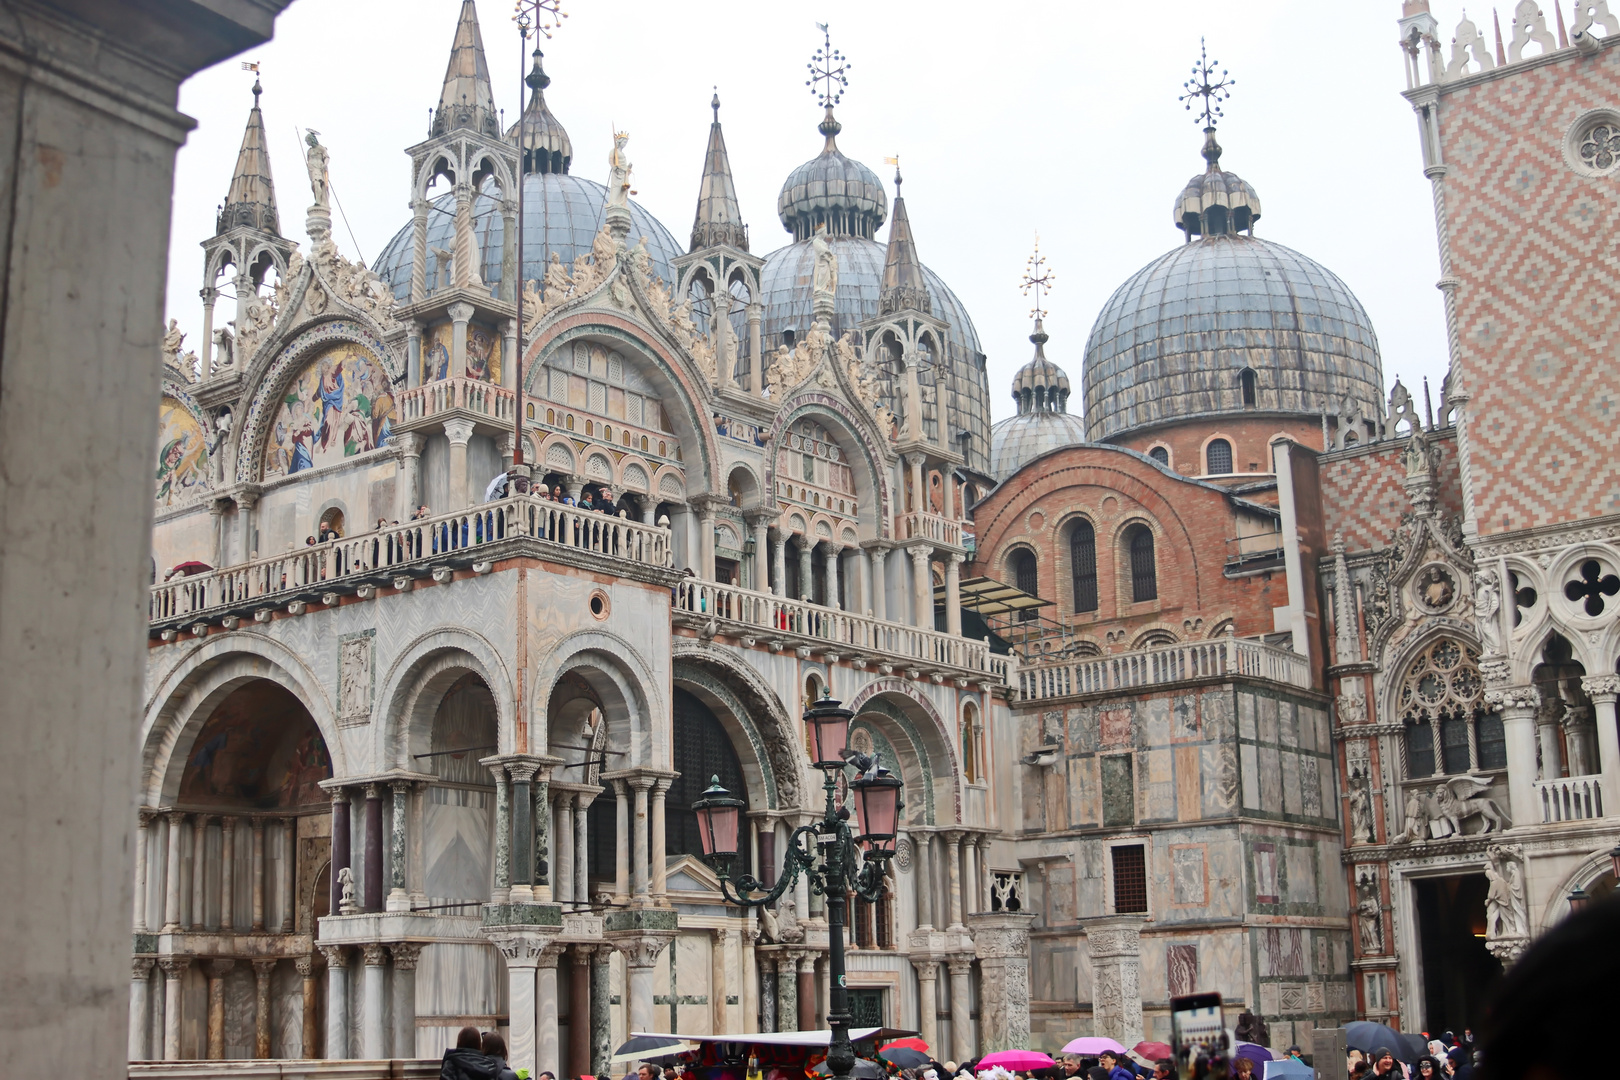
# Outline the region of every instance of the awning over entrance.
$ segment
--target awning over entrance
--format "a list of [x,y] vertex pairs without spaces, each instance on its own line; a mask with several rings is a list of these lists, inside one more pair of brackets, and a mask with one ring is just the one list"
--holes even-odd
[[[961,609],[974,611],[987,618],[995,616],[1052,606],[1050,602],[988,577],[977,577],[961,581],[959,585]],[[937,585],[934,590],[934,601],[937,607],[946,603],[945,585]]]

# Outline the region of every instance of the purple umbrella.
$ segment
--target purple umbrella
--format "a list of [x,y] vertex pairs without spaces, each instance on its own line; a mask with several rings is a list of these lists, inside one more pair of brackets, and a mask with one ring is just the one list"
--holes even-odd
[[1270,1050],[1262,1046],[1251,1043],[1238,1043],[1233,1052],[1233,1057],[1247,1057],[1258,1065],[1268,1061],[1274,1060],[1274,1056]]

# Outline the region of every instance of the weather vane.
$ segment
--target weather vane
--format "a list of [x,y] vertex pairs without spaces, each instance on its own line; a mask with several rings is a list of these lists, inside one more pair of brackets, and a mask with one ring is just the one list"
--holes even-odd
[[526,40],[531,28],[549,40],[552,36],[552,32],[560,27],[561,21],[569,16],[561,8],[561,0],[516,0],[513,18],[519,28],[522,38]]
[[1200,62],[1192,68],[1193,78],[1184,83],[1184,87],[1188,92],[1178,98],[1190,112],[1194,106],[1194,99],[1202,99],[1199,116],[1205,129],[1214,128],[1216,119],[1222,117],[1221,102],[1230,98],[1230,87],[1236,84],[1224,68],[1220,68],[1218,62],[1208,59],[1204,39],[1200,39]]
[[806,84],[822,106],[827,109],[840,102],[843,90],[847,85],[847,71],[853,66],[840,51],[832,48],[830,44],[829,24],[815,23],[816,27],[824,34],[824,44],[816,51],[807,67],[812,77]]
[[1033,253],[1027,260],[1025,272],[1022,279],[1021,290],[1026,296],[1032,288],[1035,294],[1035,305],[1031,311],[1031,317],[1038,320],[1043,319],[1047,311],[1041,307],[1043,292],[1049,293],[1055,280],[1055,273],[1045,268],[1045,259],[1039,251],[1039,239],[1037,234]]

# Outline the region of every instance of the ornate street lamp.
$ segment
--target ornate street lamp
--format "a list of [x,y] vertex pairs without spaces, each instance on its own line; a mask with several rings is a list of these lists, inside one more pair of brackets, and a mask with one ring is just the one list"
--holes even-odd
[[[848,725],[854,714],[830,696],[830,690],[804,714],[815,765],[824,772],[825,809],[822,821],[795,829],[788,843],[783,870],[770,890],[749,874],[732,881],[729,875],[738,847],[739,819],[743,804],[715,779],[694,805],[704,857],[716,871],[724,899],[741,907],[762,907],[775,902],[804,874],[814,892],[825,897],[829,916],[829,965],[831,981],[828,1020],[832,1033],[827,1058],[828,1069],[836,1080],[847,1079],[856,1059],[848,1033],[850,1022],[845,977],[843,933],[847,892],[851,891],[873,903],[884,893],[885,863],[892,856],[898,826],[902,783],[875,759],[847,749]],[[854,793],[861,831],[858,839],[850,829],[848,808],[837,804],[837,781],[851,765],[860,774],[846,785]]]
[[1617,888],[1620,888],[1620,844],[1618,844],[1610,852],[1611,863],[1613,872],[1616,879]]
[[1566,897],[1571,914],[1578,913],[1588,907],[1591,902],[1591,898],[1584,888],[1578,886]]

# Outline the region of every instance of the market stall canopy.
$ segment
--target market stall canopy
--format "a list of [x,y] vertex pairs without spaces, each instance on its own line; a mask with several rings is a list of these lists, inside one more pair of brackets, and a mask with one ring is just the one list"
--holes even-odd
[[[832,1035],[831,1029],[766,1033],[747,1033],[711,1035],[631,1032],[632,1038],[655,1038],[672,1042],[707,1043],[742,1043],[756,1045],[823,1047],[830,1046]],[[873,1027],[850,1028],[848,1035],[851,1042],[856,1043],[875,1038],[883,1040],[913,1036],[918,1034],[916,1030]]]

